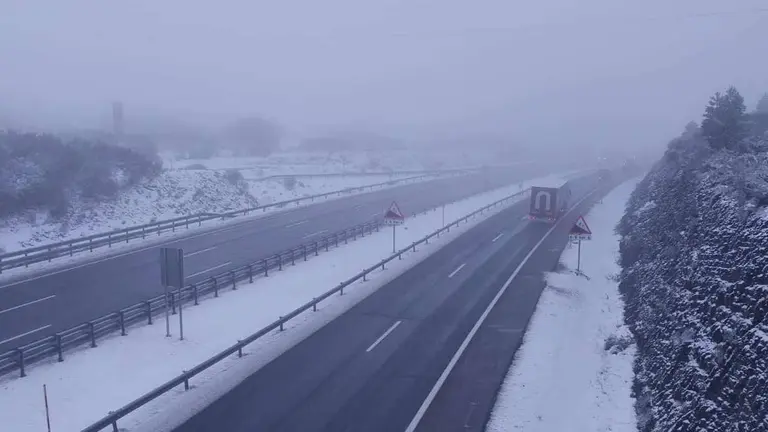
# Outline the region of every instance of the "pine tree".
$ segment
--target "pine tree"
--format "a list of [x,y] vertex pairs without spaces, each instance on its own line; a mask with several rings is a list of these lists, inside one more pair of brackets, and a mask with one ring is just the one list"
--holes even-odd
[[761,113],[768,113],[768,93],[765,93],[761,99],[759,101],[756,108],[756,112]]
[[735,87],[730,86],[724,95],[718,92],[710,99],[701,124],[702,133],[713,149],[735,149],[739,142],[745,138],[748,134],[747,118],[744,100]]

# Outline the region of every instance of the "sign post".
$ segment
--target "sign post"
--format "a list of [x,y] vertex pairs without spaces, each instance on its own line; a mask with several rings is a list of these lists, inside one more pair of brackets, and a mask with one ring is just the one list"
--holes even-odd
[[394,200],[384,215],[384,224],[392,226],[392,254],[396,253],[396,226],[403,224],[405,217],[397,204]]
[[183,319],[181,309],[181,290],[184,285],[184,265],[183,267],[184,255],[183,250],[179,248],[161,248],[160,260],[161,270],[161,282],[164,287],[165,293],[166,338],[171,336],[170,329],[169,299],[170,297],[169,288],[173,287],[179,289],[179,313],[180,339],[183,340]]
[[582,240],[591,240],[592,233],[585,220],[583,216],[579,216],[576,222],[569,232],[569,238],[571,241],[576,240],[578,243],[577,262],[577,266],[576,273],[581,274],[580,266],[581,252],[581,244]]

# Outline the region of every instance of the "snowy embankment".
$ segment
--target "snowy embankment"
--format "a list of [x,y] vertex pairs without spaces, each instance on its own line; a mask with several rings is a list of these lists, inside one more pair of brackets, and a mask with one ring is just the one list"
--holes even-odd
[[590,211],[585,218],[593,232],[592,241],[582,241],[580,268],[587,277],[574,274],[577,267],[577,246],[571,245],[561,255],[562,270],[547,274],[547,287],[543,292],[519,350],[501,388],[486,431],[491,432],[525,431],[530,432],[572,431],[577,432],[636,431],[634,400],[630,395],[633,378],[632,366],[636,349],[623,318],[624,305],[619,293],[616,277],[620,269],[617,263],[619,237],[613,232],[624,211],[626,202],[636,183],[634,179],[618,186]]
[[354,187],[394,180],[409,176],[358,176],[302,178],[294,183],[283,180],[252,181],[253,170],[239,171],[243,178],[229,176],[226,172],[207,170],[169,170],[154,179],[142,183],[120,193],[116,199],[108,201],[73,200],[68,214],[61,220],[54,220],[45,213],[31,213],[26,216],[0,220],[0,249],[9,252],[38,245],[66,240],[171,218],[198,213],[219,213],[282,201]]
[[619,230],[621,236],[621,289],[625,296],[627,321],[638,343],[636,370],[637,410],[641,430],[645,432],[674,432],[768,431],[768,216],[768,174],[768,152],[713,151],[705,140],[695,135],[674,140],[665,155],[638,185],[629,202]]
[[[219,298],[208,298],[197,307],[187,306],[183,314],[185,341],[178,340],[178,316],[172,316],[173,338],[165,338],[165,325],[129,327],[127,337],[115,336],[101,340],[95,349],[85,348],[65,355],[65,361],[59,364],[54,360],[28,368],[25,379],[8,376],[0,378],[0,405],[3,411],[15,415],[3,418],[3,426],[15,432],[32,432],[46,429],[41,393],[43,384],[47,385],[53,430],[58,432],[79,430],[119,407],[244,338],[367,267],[390,255],[392,250],[392,236],[390,230],[383,230],[300,263],[249,284],[239,286],[237,291],[224,291]],[[487,217],[490,213],[471,221],[387,265],[386,269],[370,275],[367,281],[354,284],[343,296],[334,296],[319,305],[318,312],[307,312],[286,324],[286,331],[273,333],[248,346],[243,358],[232,357],[214,366],[191,381],[192,391],[174,390],[119,422],[121,427],[133,431],[165,431],[186,419],[272,359],[303,339],[401,273]],[[442,211],[434,211],[410,218],[398,229],[397,246],[402,247],[442,227]],[[471,197],[445,207],[445,221],[451,221],[520,190],[518,184]],[[523,187],[539,184],[542,178],[524,182]],[[307,275],[311,275],[313,283],[307,283]]]

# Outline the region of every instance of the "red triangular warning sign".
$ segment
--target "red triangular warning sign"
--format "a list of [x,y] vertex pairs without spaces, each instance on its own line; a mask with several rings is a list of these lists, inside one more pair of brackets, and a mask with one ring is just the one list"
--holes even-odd
[[388,209],[385,213],[384,218],[387,219],[404,220],[404,216],[396,202],[395,203],[394,200]]
[[579,217],[574,225],[570,230],[570,234],[586,234],[591,235],[592,233],[585,220],[583,216],[579,216]]

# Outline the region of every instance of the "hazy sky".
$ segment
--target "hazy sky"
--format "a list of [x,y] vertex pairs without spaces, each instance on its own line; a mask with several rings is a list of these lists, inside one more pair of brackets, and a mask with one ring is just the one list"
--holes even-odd
[[220,122],[237,115],[254,114],[270,117],[300,132],[326,126],[348,125],[408,136],[470,134],[480,131],[502,132],[534,144],[564,143],[662,145],[689,120],[699,118],[709,95],[734,83],[752,105],[768,87],[768,5],[765,0],[471,0],[129,0],[0,0],[0,109],[50,123],[91,122],[104,117],[112,100],[123,100],[128,115],[135,111],[169,113],[200,121]]

